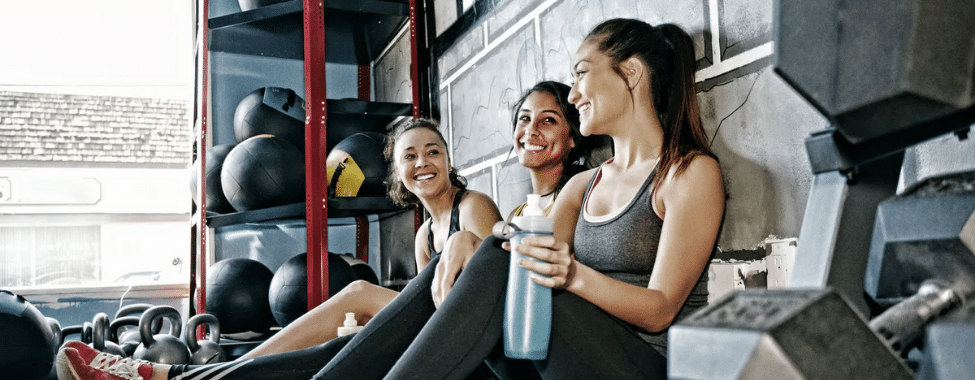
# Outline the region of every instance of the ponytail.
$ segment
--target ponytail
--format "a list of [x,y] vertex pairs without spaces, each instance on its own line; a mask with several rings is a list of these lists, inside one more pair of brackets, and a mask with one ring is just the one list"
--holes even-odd
[[703,128],[694,85],[695,57],[693,40],[682,28],[673,24],[650,25],[642,21],[631,19],[610,19],[594,27],[585,39],[594,41],[599,51],[611,58],[614,71],[623,79],[620,63],[631,57],[638,57],[648,67],[650,82],[650,93],[664,132],[663,145],[657,167],[658,176],[654,179],[654,188],[658,185],[670,168],[676,166],[675,175],[682,173],[695,155],[707,155],[717,159],[710,149],[707,136]]

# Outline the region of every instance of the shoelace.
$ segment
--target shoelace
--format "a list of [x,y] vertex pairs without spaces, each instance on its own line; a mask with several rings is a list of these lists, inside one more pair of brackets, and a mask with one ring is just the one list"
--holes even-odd
[[104,371],[129,380],[145,380],[138,373],[138,368],[142,365],[149,365],[150,363],[142,360],[126,358],[121,358],[116,355],[102,353],[98,353],[89,365],[94,369]]

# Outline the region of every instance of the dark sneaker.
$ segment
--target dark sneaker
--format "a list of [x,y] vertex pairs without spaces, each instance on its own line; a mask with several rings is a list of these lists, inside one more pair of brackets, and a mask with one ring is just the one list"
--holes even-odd
[[70,341],[65,344],[58,353],[56,370],[59,380],[148,380],[151,376],[153,369],[150,362],[135,359],[125,358],[115,355],[100,352],[79,341]]

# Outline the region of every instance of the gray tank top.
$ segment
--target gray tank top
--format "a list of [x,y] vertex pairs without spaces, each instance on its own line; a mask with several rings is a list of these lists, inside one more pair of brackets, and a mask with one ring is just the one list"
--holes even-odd
[[[657,171],[650,174],[634,198],[621,213],[610,219],[598,222],[590,222],[584,219],[584,212],[590,192],[601,175],[601,167],[590,180],[583,199],[583,204],[575,230],[574,245],[576,260],[612,278],[642,287],[648,286],[656,257],[663,221],[654,211],[651,204],[652,198],[650,186]],[[706,267],[692,291],[676,317],[675,322],[680,320],[707,305],[708,292],[707,287],[708,276]],[[637,327],[633,326],[637,333],[663,355],[667,356],[667,330],[655,333],[648,333]]]

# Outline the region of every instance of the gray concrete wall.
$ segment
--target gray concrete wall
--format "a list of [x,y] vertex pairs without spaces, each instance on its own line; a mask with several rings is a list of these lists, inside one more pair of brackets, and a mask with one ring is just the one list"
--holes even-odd
[[639,5],[623,0],[600,1],[566,0],[560,1],[499,1],[491,15],[485,17],[439,59],[441,113],[450,136],[455,161],[471,180],[471,187],[494,196],[503,212],[520,203],[529,188],[527,173],[506,157],[510,149],[509,107],[522,91],[543,78],[568,82],[571,56],[591,27],[611,17],[633,17],[655,24],[670,22],[685,28],[694,39],[698,61],[699,96],[705,128],[714,141],[712,146],[721,160],[729,196],[727,216],[719,244],[726,250],[753,249],[769,236],[797,237],[811,177],[801,143],[810,131],[825,127],[825,120],[773,74],[770,68],[772,8],[771,1],[730,2],[716,1],[642,1]]
[[[491,9],[435,61],[438,71],[441,120],[456,164],[469,179],[470,187],[493,196],[504,214],[521,202],[530,188],[527,174],[508,156],[511,144],[509,108],[522,91],[541,79],[568,82],[570,58],[588,30],[597,23],[612,17],[632,17],[656,24],[667,22],[678,24],[687,30],[695,41],[698,64],[697,80],[703,121],[721,163],[729,196],[726,218],[718,244],[726,251],[749,250],[762,246],[767,237],[797,238],[812,178],[803,140],[812,132],[826,128],[828,122],[770,68],[774,49],[772,0],[731,1],[717,0],[676,1],[652,0],[606,0],[479,0],[476,4]],[[906,186],[940,174],[975,169],[973,142],[946,137],[909,150],[903,181]],[[473,1],[464,1],[461,11],[457,0],[433,0],[437,34],[444,32],[466,12],[477,10]],[[384,85],[377,79],[377,86],[390,86],[390,90],[376,90],[376,94],[401,92],[401,79]],[[401,38],[392,50],[409,50],[408,38]],[[395,58],[384,58],[376,67],[387,67]],[[953,152],[949,157],[932,153]]]

